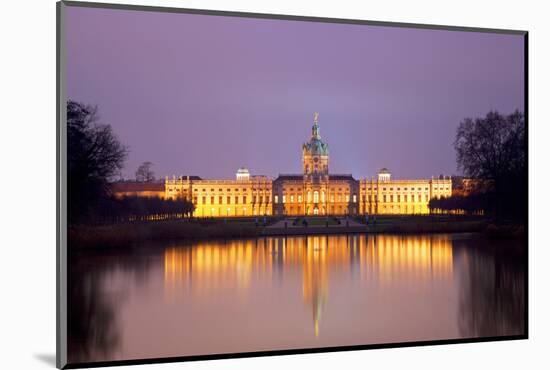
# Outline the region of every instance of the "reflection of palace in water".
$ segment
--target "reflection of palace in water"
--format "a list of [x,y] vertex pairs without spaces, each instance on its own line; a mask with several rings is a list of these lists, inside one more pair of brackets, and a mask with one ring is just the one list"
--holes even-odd
[[189,288],[193,298],[202,298],[214,295],[221,290],[232,289],[236,295],[249,289],[254,277],[284,274],[287,271],[301,269],[302,277],[302,292],[303,300],[311,309],[315,337],[319,335],[319,325],[323,308],[329,298],[329,284],[331,273],[348,274],[352,279],[367,280],[383,285],[390,285],[394,279],[408,279],[418,282],[428,282],[434,279],[451,279],[453,271],[453,255],[450,237],[443,235],[421,236],[394,236],[388,235],[356,236],[317,236],[227,241],[206,241],[194,246],[167,248],[164,255],[164,283],[168,296],[183,287]]

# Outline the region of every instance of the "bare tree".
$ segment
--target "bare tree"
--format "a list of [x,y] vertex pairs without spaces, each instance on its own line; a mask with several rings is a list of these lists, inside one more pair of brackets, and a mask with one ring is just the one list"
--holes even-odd
[[153,163],[148,161],[146,161],[141,164],[138,168],[135,173],[136,181],[141,182],[152,182],[155,180],[155,176],[153,171],[152,169]]
[[69,100],[67,104],[67,131],[68,193],[68,215],[69,223],[85,221],[91,214],[99,199],[109,195],[108,184],[119,172],[122,167],[127,154],[127,149],[119,141],[113,132],[111,126],[100,122],[96,107],[91,106]]
[[466,119],[461,122],[458,128],[454,145],[456,151],[458,168],[468,177],[479,180],[478,184],[491,184],[491,203],[488,207],[492,209],[498,217],[502,216],[525,220],[527,213],[527,174],[525,128],[524,114],[518,111],[506,116],[492,110],[484,118]]
[[459,126],[454,144],[456,150],[458,169],[463,171],[466,176],[480,179],[498,181],[507,176],[523,171],[525,167],[525,125],[523,113],[517,111],[510,115],[504,116],[495,111],[491,111],[483,118],[472,119],[468,118],[462,121]]

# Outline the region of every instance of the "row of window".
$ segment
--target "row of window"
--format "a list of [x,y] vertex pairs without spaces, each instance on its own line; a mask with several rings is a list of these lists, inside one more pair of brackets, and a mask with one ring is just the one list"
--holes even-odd
[[[235,197],[229,196],[225,196],[225,203],[224,202],[224,196],[217,196],[218,203],[215,202],[216,198],[214,195],[209,197],[203,196],[201,200],[202,200],[202,204],[242,204],[247,204],[247,196],[233,196]],[[269,202],[269,196],[252,196],[252,204],[259,203]],[[197,203],[197,198],[194,198],[194,202]],[[209,203],[206,202],[209,200]]]
[[[218,203],[215,202],[216,198],[214,195],[209,197],[203,196],[202,199],[202,204],[246,204],[247,202],[247,196],[238,197],[240,196],[225,196],[225,203],[223,202],[224,196],[218,196]],[[383,195],[380,200],[381,203],[393,203],[395,200],[398,204],[403,201],[404,203],[417,201],[422,203],[422,194],[418,194],[416,195],[395,195]],[[342,196],[342,195],[335,196],[331,194],[330,202],[334,203],[336,199],[339,203],[343,201],[347,202],[351,201],[349,195]],[[309,203],[313,200],[313,203],[325,203],[324,192],[320,199],[318,191],[313,193],[313,199],[307,199]],[[379,201],[377,195],[370,195],[361,197],[363,203],[367,201],[370,203]],[[302,195],[294,196],[295,195],[290,195],[288,199],[291,203],[295,203],[296,199],[298,203],[302,203]],[[252,196],[252,203],[254,204],[258,201],[259,204],[264,203],[264,196]],[[279,204],[279,196],[275,194],[274,199],[275,204]],[[282,195],[282,203],[287,203],[287,195]],[[429,199],[428,194],[424,194],[424,201],[428,203]],[[357,198],[354,194],[352,198],[353,203],[357,203]],[[267,196],[265,198],[266,203],[270,202]],[[197,203],[197,198],[195,197],[193,202]],[[210,203],[206,203],[208,199]]]
[[[422,194],[416,194],[418,195],[411,194],[410,196],[406,195],[400,196],[402,195],[383,195],[379,202],[385,203],[389,202],[393,204],[394,200],[398,203],[402,201],[406,203],[407,202],[415,202],[415,200],[422,203]],[[363,203],[368,200],[369,203],[379,201],[377,195],[370,195],[366,196],[362,196],[362,201]],[[424,198],[425,202],[429,202],[429,195],[424,193]]]
[[[436,188],[438,187],[433,188],[434,191],[438,191],[437,190],[441,191],[445,190],[448,191],[449,189],[448,185],[446,188],[442,187]],[[370,188],[362,188],[362,192],[363,191],[371,190]],[[410,191],[415,191],[415,188],[411,186]],[[400,192],[401,188],[397,186],[396,190]],[[428,192],[429,188],[425,186],[424,190]],[[382,191],[386,191],[388,189],[385,187],[382,188]],[[393,191],[394,189],[395,188],[391,187],[390,186],[389,191]],[[418,187],[420,188],[416,188],[417,191],[422,191],[422,188]],[[404,189],[403,187],[403,191],[408,191],[408,189],[406,186]],[[372,190],[376,191],[377,189],[377,187],[376,187],[372,189]]]
[[[176,191],[178,192],[182,190],[185,192],[187,191],[187,188],[168,188],[168,192]],[[266,188],[264,189],[260,188],[258,189],[254,188],[253,187],[252,192],[259,191],[271,191],[271,188]],[[236,192],[238,192],[242,190],[242,192],[246,192],[250,190],[251,189],[242,188],[244,189],[242,189],[237,188],[233,190]],[[218,188],[218,192],[222,192],[225,190],[220,188],[219,190]],[[212,193],[216,191],[216,189],[210,189],[210,193],[211,191]],[[202,192],[206,192],[208,190],[204,188],[203,187]],[[194,191],[197,192],[200,190],[196,188],[195,187]],[[227,192],[231,192],[232,190],[230,189],[226,189]]]
[[[170,192],[174,191],[179,193],[182,189],[185,193],[187,189],[173,188],[169,188],[168,191]],[[450,189],[447,187],[445,188],[441,187],[438,189],[441,191],[445,190],[447,191]],[[301,198],[302,196],[298,194],[298,202],[302,202]],[[323,198],[321,202],[325,202],[324,197],[324,191],[321,196]],[[331,197],[331,202],[335,201],[333,194]],[[267,189],[257,189],[262,191],[270,191]],[[341,195],[338,195],[338,201],[343,201],[340,199]],[[349,195],[346,195],[347,199],[346,200],[347,203],[349,200]],[[386,191],[388,188],[382,188],[382,191]],[[403,191],[408,191],[408,188],[403,188]],[[416,188],[410,188],[410,191],[414,191]],[[398,191],[401,191],[400,187],[395,189]],[[422,191],[421,187],[416,189],[419,191]],[[211,193],[215,191],[215,189],[210,189]],[[242,189],[243,193],[247,191],[247,189]],[[219,192],[223,192],[223,189],[218,189]],[[340,187],[337,191],[343,191]],[[389,188],[389,191],[393,191],[393,188]],[[202,189],[203,193],[208,189]],[[227,193],[231,191],[231,189],[227,189]],[[237,192],[241,189],[235,189],[235,192]],[[291,188],[288,190],[292,191],[295,189]],[[423,190],[427,191],[430,189],[426,188]],[[319,201],[314,200],[315,204]],[[362,192],[366,191],[364,187]],[[378,190],[374,187],[374,191]],[[193,190],[198,191],[198,188]],[[438,190],[436,187],[434,190]],[[257,191],[254,188],[253,191]],[[314,191],[314,197],[316,196]],[[291,198],[294,196],[291,194]],[[291,199],[291,202],[295,201]],[[317,193],[317,197],[319,196]],[[404,195],[405,197],[408,195]],[[415,195],[410,195],[413,196]]]
[[[187,188],[168,188],[169,193],[170,192],[181,192],[179,191],[187,192]],[[272,190],[270,189],[252,189],[252,192],[258,191],[263,192],[268,192],[268,193]],[[247,193],[246,192],[251,189],[242,189],[243,193]],[[210,189],[210,192],[213,193],[217,190],[214,189]],[[223,189],[219,189],[219,193],[223,193]],[[239,189],[235,189],[235,192],[239,192],[241,190]],[[227,192],[231,192],[231,190],[227,188]],[[203,193],[204,192],[208,189],[202,189]],[[199,189],[195,189],[196,192]]]
[[[441,187],[432,189],[435,191],[448,191],[449,187]],[[271,190],[267,188],[263,189],[259,189],[253,188],[252,191],[268,191]],[[250,189],[241,189],[237,188],[233,191],[238,192],[240,191],[245,192]],[[169,188],[168,191],[180,191],[180,188]],[[367,191],[371,191],[371,188],[362,188],[363,192]],[[217,192],[223,192],[223,188],[219,188]],[[393,191],[395,189],[390,186],[389,191]],[[402,191],[407,191],[409,190],[406,186]],[[203,187],[202,192],[206,192],[208,190]],[[225,190],[230,193],[232,189],[229,188]],[[416,188],[417,192],[418,191],[422,191],[422,188]],[[389,189],[385,187],[381,191],[386,191]],[[216,190],[212,188],[209,192],[215,192]],[[396,190],[401,192],[401,188],[397,187]],[[423,189],[428,192],[429,188],[427,187]],[[289,191],[294,191],[294,188],[290,188]],[[338,188],[338,191],[343,191],[342,188]],[[410,188],[410,191],[414,191],[415,188]],[[194,191],[196,192],[199,190],[195,187]],[[373,191],[377,191],[376,186],[373,190]],[[186,191],[185,187],[182,191]]]
[[[320,203],[318,202],[325,203],[326,201],[325,192],[321,192],[321,197],[318,191],[313,191],[313,199],[310,192],[308,192],[307,199],[308,204],[313,200],[313,203]],[[337,200],[337,202],[349,202],[350,198],[349,194],[344,195],[338,194],[336,198],[333,193],[330,197],[330,202],[333,203]],[[302,195],[298,195],[296,198],[293,194],[289,196],[290,203],[294,203],[296,199],[298,203],[302,203]],[[274,195],[274,203],[279,203],[279,195]],[[282,203],[287,203],[287,196],[283,194],[282,197]],[[354,203],[358,202],[357,201],[357,196],[354,194],[352,198]]]
[[[240,209],[236,207],[235,208],[227,207],[228,208],[222,207],[213,207],[211,208],[202,208],[195,211],[195,215],[202,216],[245,216],[250,214],[250,211],[246,207]],[[269,209],[260,209],[252,208],[252,212],[251,212],[253,216],[259,215],[263,216],[266,215],[270,215],[271,213]]]
[[[284,189],[284,191],[288,191],[293,192],[295,189],[293,188],[287,188],[289,189]],[[349,189],[346,189],[338,188],[337,191],[340,192],[348,190]],[[296,188],[296,192],[297,191],[301,191],[303,189],[299,188]],[[335,189],[330,189],[333,190]]]
[[[243,191],[241,192],[246,192],[250,190],[254,191],[252,192],[259,191],[270,191],[271,189],[267,187],[265,188],[259,188],[245,189],[247,188],[239,189],[240,188],[232,189],[236,192]],[[219,187],[218,192],[222,192],[225,190]],[[227,187],[226,192],[230,192],[233,190]],[[210,192],[214,192],[217,190],[212,188],[211,190],[210,188]],[[208,189],[204,188],[203,187],[202,192],[206,192],[207,190]],[[195,187],[194,191],[198,191],[197,187],[196,189]]]

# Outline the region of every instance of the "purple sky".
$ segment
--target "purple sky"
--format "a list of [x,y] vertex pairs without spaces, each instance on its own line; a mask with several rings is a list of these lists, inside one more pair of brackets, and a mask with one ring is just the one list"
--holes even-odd
[[194,174],[206,178],[233,178],[238,166],[247,166],[253,174],[301,173],[301,144],[309,138],[314,112],[318,110],[322,137],[330,146],[330,173],[351,173],[357,178],[374,176],[379,168],[388,167],[395,178],[414,178],[456,173],[455,153],[452,144],[457,126],[463,118],[481,116],[494,109],[506,114],[524,107],[523,36],[273,20],[68,7],[67,15],[67,64],[68,98],[98,106],[103,123],[111,124],[119,138],[131,150],[122,175],[130,179],[141,162],[152,161],[156,176]]

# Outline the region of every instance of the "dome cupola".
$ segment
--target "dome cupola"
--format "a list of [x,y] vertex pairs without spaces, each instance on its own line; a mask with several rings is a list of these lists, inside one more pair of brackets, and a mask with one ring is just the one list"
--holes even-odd
[[320,132],[320,128],[318,124],[318,120],[319,114],[316,112],[314,116],[314,123],[312,127],[312,132],[311,137],[309,141],[303,144],[303,149],[304,153],[308,153],[310,155],[317,155],[328,156],[329,153],[328,144],[321,140]]
[[318,120],[319,115],[316,111],[314,115],[314,123],[312,127],[312,133],[309,141],[303,144],[303,172],[305,176],[327,176],[328,174],[329,151],[328,144],[321,140],[320,131]]

